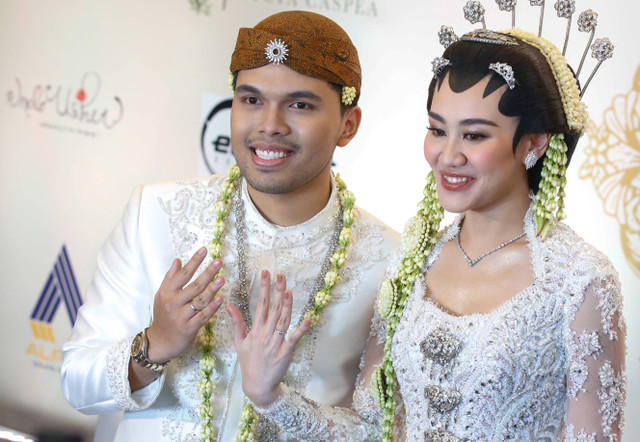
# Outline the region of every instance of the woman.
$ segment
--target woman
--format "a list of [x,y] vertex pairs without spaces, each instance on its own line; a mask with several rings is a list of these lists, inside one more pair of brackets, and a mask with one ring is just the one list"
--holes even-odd
[[[301,440],[368,440],[376,438],[439,441],[478,440],[556,440],[562,437],[579,441],[620,440],[623,422],[622,411],[625,397],[624,354],[625,331],[619,281],[608,259],[555,219],[563,219],[565,169],[587,120],[576,82],[556,47],[535,36],[515,29],[503,34],[484,30],[471,32],[449,46],[434,64],[435,75],[428,92],[429,129],[424,142],[425,156],[433,172],[417,216],[410,222],[403,238],[403,253],[381,290],[379,308],[354,400],[355,411],[322,407],[306,400],[280,383],[295,345],[309,327],[306,320],[287,340],[277,331],[289,328],[292,298],[282,277],[277,284],[271,311],[266,274],[260,312],[264,320],[247,335],[238,312],[230,310],[236,329],[236,346],[242,368],[244,391],[263,417],[272,420]],[[441,214],[437,198],[445,210],[461,214],[453,224],[436,234]]]

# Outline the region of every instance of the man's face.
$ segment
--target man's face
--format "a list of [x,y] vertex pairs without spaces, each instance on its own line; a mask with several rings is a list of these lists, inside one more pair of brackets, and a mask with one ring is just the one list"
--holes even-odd
[[231,114],[231,140],[236,161],[250,187],[259,192],[270,194],[284,194],[299,191],[312,191],[316,188],[328,188],[332,156],[336,145],[345,145],[355,134],[348,112],[341,116],[340,95],[325,81],[301,74],[283,65],[270,64],[259,68],[239,71],[236,84]]

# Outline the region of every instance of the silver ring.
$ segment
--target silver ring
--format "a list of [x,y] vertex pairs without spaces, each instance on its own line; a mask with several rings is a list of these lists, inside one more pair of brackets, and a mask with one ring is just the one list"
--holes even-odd
[[201,310],[199,309],[198,309],[193,305],[195,304],[191,303],[190,306],[192,310],[196,313],[197,313]]
[[285,334],[284,333],[284,331],[280,330],[276,328],[275,327],[275,332],[281,335]]

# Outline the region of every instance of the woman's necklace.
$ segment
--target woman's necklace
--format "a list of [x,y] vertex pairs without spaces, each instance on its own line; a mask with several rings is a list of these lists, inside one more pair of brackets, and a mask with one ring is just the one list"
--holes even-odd
[[472,260],[463,249],[460,243],[459,234],[460,236],[460,228],[455,235],[455,240],[458,248],[467,262],[470,268],[475,265],[485,257],[499,250],[516,241],[525,235],[524,231],[508,241],[503,243],[496,247],[482,254],[476,258]]

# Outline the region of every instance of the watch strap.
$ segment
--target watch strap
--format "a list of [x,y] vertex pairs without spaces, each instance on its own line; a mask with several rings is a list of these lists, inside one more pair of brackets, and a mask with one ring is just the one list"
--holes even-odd
[[141,351],[136,353],[132,352],[132,359],[139,365],[147,369],[158,372],[163,371],[169,362],[159,363],[150,360],[147,356],[148,340],[146,332],[147,332],[147,328],[146,328],[138,334],[142,339],[143,343]]

